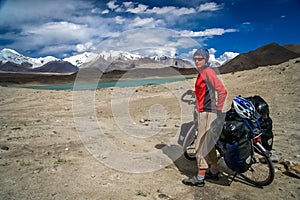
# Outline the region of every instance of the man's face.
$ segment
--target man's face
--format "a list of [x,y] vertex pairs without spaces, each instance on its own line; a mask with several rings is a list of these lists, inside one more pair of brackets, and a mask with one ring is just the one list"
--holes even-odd
[[205,62],[205,60],[201,55],[198,55],[194,56],[195,67],[196,66],[198,70],[203,66],[204,66]]

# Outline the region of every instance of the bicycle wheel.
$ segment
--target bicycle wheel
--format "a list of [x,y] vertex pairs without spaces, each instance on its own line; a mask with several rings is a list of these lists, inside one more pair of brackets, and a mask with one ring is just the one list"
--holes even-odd
[[274,179],[275,173],[273,164],[270,158],[261,151],[263,150],[259,149],[255,144],[254,147],[254,153],[252,163],[253,161],[253,163],[249,169],[249,170],[241,174],[242,177],[248,182],[257,186],[265,186],[271,184]]

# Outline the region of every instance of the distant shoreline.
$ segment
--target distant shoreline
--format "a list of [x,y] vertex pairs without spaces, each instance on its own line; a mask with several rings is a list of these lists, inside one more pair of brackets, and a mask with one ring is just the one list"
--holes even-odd
[[172,78],[180,77],[181,76],[187,78],[195,77],[197,73],[195,68],[187,69],[175,69],[171,67],[170,68],[152,69],[148,68],[131,70],[129,71],[122,71],[118,70],[105,73],[102,72],[96,68],[83,69],[78,72],[66,73],[38,72],[8,72],[0,71],[0,84],[10,85],[11,84],[41,85],[46,84],[63,84],[74,83],[75,81],[84,82],[93,82],[101,80],[101,82],[107,82],[123,80],[153,79]]
[[175,82],[186,81],[187,81],[196,77],[194,76],[188,76],[190,77],[184,76],[174,76],[170,77],[152,77],[140,79],[129,79],[109,80],[105,80],[101,79],[100,81],[95,82],[95,81],[85,82],[81,82],[57,83],[43,84],[37,83],[15,84],[6,85],[7,87],[22,88],[42,90],[90,90],[106,88],[123,87],[136,87],[145,86],[158,85]]

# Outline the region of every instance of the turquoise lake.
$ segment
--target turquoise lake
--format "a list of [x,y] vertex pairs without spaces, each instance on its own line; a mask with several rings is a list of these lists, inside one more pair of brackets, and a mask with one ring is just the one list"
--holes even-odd
[[24,87],[33,89],[52,90],[88,90],[100,88],[117,87],[133,87],[151,85],[156,85],[173,82],[180,81],[188,80],[189,78],[178,77],[176,78],[168,78],[152,79],[148,79],[128,80],[111,81],[107,82],[89,83],[78,83],[58,84],[48,84],[44,85],[24,86]]

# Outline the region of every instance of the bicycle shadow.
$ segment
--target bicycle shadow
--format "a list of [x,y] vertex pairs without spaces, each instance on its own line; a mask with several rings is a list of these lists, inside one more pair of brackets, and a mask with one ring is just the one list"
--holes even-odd
[[[155,148],[159,149],[172,160],[174,164],[180,173],[188,177],[194,176],[198,171],[197,164],[196,160],[189,160],[185,157],[183,149],[181,145],[175,144],[169,144],[171,145],[163,144],[159,144],[155,145]],[[229,172],[226,171],[223,176],[223,173],[221,173],[220,178],[218,181],[209,181],[212,182],[222,185],[229,185],[231,178],[230,180],[230,175],[233,175],[233,173]],[[192,122],[183,123],[180,128],[180,136],[184,136],[193,124],[193,120]],[[224,170],[221,164],[220,167],[220,172],[222,169],[222,172],[225,171],[225,168]],[[181,156],[179,157],[177,156],[179,155],[174,152],[181,152]]]
[[[156,147],[155,148],[159,149],[172,160],[174,164],[181,174],[188,176],[191,176],[197,173],[197,165],[196,160],[191,161],[191,160],[186,159],[183,153],[184,153],[181,146],[173,144],[169,145],[165,144],[158,144],[154,146]],[[181,156],[178,158],[179,157],[175,155],[174,152],[182,152]]]

